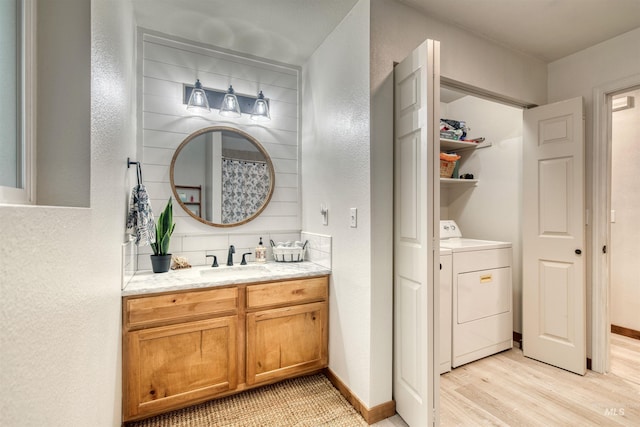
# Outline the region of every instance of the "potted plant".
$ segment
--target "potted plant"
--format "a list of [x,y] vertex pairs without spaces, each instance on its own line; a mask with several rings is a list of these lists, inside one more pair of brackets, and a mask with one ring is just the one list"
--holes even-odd
[[171,254],[168,253],[170,239],[175,227],[175,223],[173,223],[172,202],[172,198],[170,197],[164,210],[159,216],[155,226],[156,230],[156,236],[155,243],[150,244],[154,254],[150,256],[151,258],[152,268],[154,273],[161,273],[166,272],[169,270],[171,262]]

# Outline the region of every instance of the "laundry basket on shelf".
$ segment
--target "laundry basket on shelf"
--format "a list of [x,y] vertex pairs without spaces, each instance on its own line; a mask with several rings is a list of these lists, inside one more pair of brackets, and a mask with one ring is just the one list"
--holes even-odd
[[456,163],[461,157],[461,156],[454,154],[440,153],[440,178],[451,178],[453,174],[455,167]]

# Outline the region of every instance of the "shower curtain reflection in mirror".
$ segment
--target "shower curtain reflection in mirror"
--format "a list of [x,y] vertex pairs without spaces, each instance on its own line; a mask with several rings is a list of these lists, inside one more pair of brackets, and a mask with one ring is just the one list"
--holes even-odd
[[260,209],[269,193],[270,185],[269,171],[266,162],[254,161],[246,161],[228,158],[222,158],[222,179],[223,183],[222,200],[222,223],[234,223],[239,222],[252,215]]

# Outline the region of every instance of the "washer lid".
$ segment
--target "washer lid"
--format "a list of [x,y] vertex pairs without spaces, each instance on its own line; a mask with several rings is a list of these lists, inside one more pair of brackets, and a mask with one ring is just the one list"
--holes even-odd
[[449,238],[451,239],[441,240],[440,244],[440,248],[446,248],[451,249],[455,252],[472,251],[491,249],[507,248],[511,248],[512,244],[509,242],[492,241],[461,238]]

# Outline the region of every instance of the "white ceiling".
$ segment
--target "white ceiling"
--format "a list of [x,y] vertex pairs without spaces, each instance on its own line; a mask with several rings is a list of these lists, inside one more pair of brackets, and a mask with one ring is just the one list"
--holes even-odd
[[[302,65],[351,9],[357,0],[132,0],[138,25],[184,38],[294,65]],[[466,29],[508,47],[550,62],[626,32],[640,26],[640,0],[398,0],[437,19]]]
[[528,54],[547,62],[551,62],[636,28],[640,27],[640,0],[398,0],[412,6],[441,21],[455,25],[511,48]]
[[288,64],[302,65],[349,12],[357,0],[132,0],[137,25],[192,40]]

